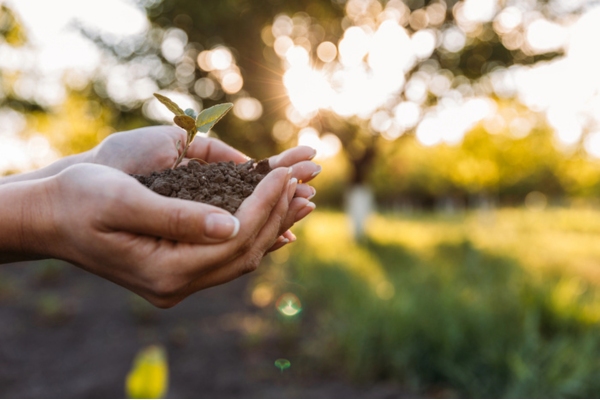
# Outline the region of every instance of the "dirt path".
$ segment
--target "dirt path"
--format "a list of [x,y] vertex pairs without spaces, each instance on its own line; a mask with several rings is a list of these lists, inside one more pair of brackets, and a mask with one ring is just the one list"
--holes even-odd
[[171,380],[168,397],[175,398],[316,398],[399,397],[403,392],[391,386],[358,387],[336,378],[295,372],[294,365],[283,373],[274,368],[273,361],[281,356],[274,345],[253,346],[243,332],[244,323],[259,311],[247,301],[246,288],[250,280],[247,276],[232,283],[198,293],[172,309],[160,311],[138,300],[126,290],[71,266],[53,261],[35,263],[0,266],[0,397],[7,398],[120,398],[124,396],[124,379],[135,353],[144,346],[155,343],[163,344],[168,351]]

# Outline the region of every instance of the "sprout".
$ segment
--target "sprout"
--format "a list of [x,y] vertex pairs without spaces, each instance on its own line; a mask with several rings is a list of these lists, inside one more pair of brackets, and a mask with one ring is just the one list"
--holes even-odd
[[277,368],[279,368],[282,373],[283,371],[283,370],[287,369],[291,366],[291,362],[289,360],[285,359],[277,359],[274,364]]
[[186,143],[180,153],[181,140],[176,143],[177,150],[180,154],[172,168],[175,168],[179,165],[185,156],[189,147],[196,136],[197,132],[208,133],[213,126],[232,108],[233,103],[225,103],[216,105],[202,111],[196,116],[194,110],[190,109],[183,110],[175,103],[167,97],[156,93],[153,95],[172,112],[175,114],[174,120],[175,124],[183,129],[187,132]]

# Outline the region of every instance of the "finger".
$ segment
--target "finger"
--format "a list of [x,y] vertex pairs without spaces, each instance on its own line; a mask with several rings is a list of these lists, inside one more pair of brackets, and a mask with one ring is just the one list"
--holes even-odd
[[288,211],[284,219],[279,233],[283,235],[287,231],[292,227],[297,220],[296,218],[298,213],[302,210],[309,204],[309,200],[301,197],[297,197],[292,200],[289,206]]
[[296,235],[293,234],[291,230],[287,230],[282,236],[285,238],[286,238],[290,241],[288,242],[293,242],[297,240],[297,239]]
[[275,251],[279,249],[289,243],[295,242],[298,238],[289,230],[285,232],[280,236],[279,237],[275,243],[271,248],[267,250],[267,253]]
[[277,240],[267,251],[267,253],[269,253],[277,250],[281,248],[290,242],[288,238],[285,238],[282,234]]
[[273,168],[284,167],[288,167],[298,163],[304,161],[312,160],[316,154],[316,150],[310,147],[306,146],[298,146],[291,149],[286,150],[278,155],[270,157],[269,160],[269,165]]
[[286,203],[286,211],[293,198],[297,184],[297,180],[291,177],[291,168],[278,168],[267,175],[258,185],[251,196],[244,200],[235,215],[239,218],[242,227],[252,227],[252,229],[244,229],[242,233],[235,241],[240,244],[234,256],[238,256],[248,251],[248,249],[255,246],[255,240],[257,235],[263,230],[265,225],[273,218],[272,216],[279,203],[283,201]]
[[311,186],[307,184],[298,184],[296,190],[295,197],[302,197],[310,200],[311,199],[316,195],[316,189],[315,189]]
[[103,216],[103,221],[108,229],[123,231],[183,242],[199,244],[212,244],[222,242],[234,238],[240,230],[240,221],[223,209],[206,204],[161,196],[139,185],[132,185],[124,190],[113,193],[113,200],[116,204],[109,205],[110,209]]
[[219,140],[214,138],[197,138],[190,146],[187,152],[187,158],[196,158],[201,159],[207,162],[232,161],[236,163],[241,163],[246,162],[249,158],[239,151]]
[[252,247],[233,261],[225,266],[215,269],[208,273],[203,275],[192,284],[190,288],[193,292],[206,288],[222,284],[230,281],[242,275],[255,270],[268,250],[275,244],[279,236],[279,232],[284,219],[288,211],[289,203],[287,194],[284,190],[268,219],[252,243]]
[[295,216],[295,222],[297,222],[301,220],[311,213],[313,211],[316,209],[316,205],[312,202],[308,202],[305,206],[298,211]]
[[170,255],[172,263],[176,263],[191,276],[196,277],[233,260],[245,253],[254,246],[254,240],[269,219],[272,212],[282,197],[287,201],[288,196],[287,192],[290,180],[290,172],[288,168],[278,168],[265,176],[250,196],[244,200],[235,215],[240,222],[240,230],[236,237],[226,242],[210,246],[210,250],[204,246],[179,246],[178,251]]
[[[159,129],[166,134],[172,138],[174,143],[177,143],[177,141],[181,141],[184,145],[186,139],[186,135],[185,131],[178,127],[174,126],[169,126],[163,125],[163,126],[147,128],[142,128],[145,129]],[[138,130],[134,130],[133,132],[134,132]]]
[[296,177],[302,183],[306,183],[314,178],[320,173],[322,169],[320,165],[318,165],[311,161],[303,161],[298,163],[297,163],[292,166],[293,171],[292,172],[292,176]]

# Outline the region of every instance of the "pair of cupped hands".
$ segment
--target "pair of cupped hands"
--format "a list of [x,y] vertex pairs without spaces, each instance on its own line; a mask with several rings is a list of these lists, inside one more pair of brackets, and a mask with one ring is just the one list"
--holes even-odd
[[[256,269],[267,252],[275,250],[296,239],[290,229],[294,223],[308,215],[316,206],[309,200],[315,193],[315,189],[306,184],[320,172],[321,167],[311,161],[316,150],[303,146],[296,147],[268,159],[272,170],[259,184],[254,193],[245,200],[234,215],[211,205],[160,196],[140,184],[128,174],[146,174],[171,167],[178,156],[176,142],[185,141],[184,132],[176,127],[158,126],[113,134],[95,148],[49,168],[40,197],[31,200],[36,209],[31,216],[32,223],[38,225],[24,247],[36,256],[63,259],[127,288],[161,308],[173,306],[194,292],[227,282]],[[240,163],[249,160],[245,155],[216,139],[198,137],[188,150],[187,157],[201,159],[208,162],[229,161]],[[23,180],[38,178],[35,172]]]

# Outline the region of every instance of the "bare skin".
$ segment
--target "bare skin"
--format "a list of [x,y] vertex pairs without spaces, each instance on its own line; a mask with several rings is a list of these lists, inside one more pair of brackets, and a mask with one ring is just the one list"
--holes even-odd
[[[203,204],[159,196],[141,185],[128,173],[144,173],[169,167],[177,156],[175,146],[180,129],[168,127],[153,127],[112,135],[92,151],[61,160],[42,170],[0,180],[0,263],[51,257],[65,260],[127,288],[140,295],[158,307],[171,307],[198,290],[224,283],[257,268],[263,256],[295,238],[289,230],[293,224],[315,209],[308,199],[315,191],[306,184],[298,185],[297,180],[308,181],[320,171],[320,167],[310,161],[315,151],[306,147],[298,147],[271,158],[270,163],[274,170],[261,182],[257,191],[246,199],[234,216],[219,208]],[[228,160],[243,162],[248,158],[218,140],[197,138],[189,151],[189,157],[203,159],[209,162]]]

